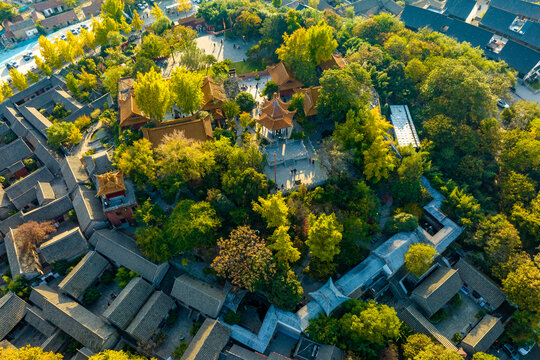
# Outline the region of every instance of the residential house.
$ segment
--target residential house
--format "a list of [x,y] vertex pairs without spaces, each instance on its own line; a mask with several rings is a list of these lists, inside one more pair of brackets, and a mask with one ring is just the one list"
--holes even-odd
[[98,279],[110,265],[108,261],[98,253],[94,251],[89,251],[62,281],[58,286],[62,292],[78,300],[82,300],[87,289],[97,282]]
[[36,195],[39,206],[42,206],[47,204],[56,199],[55,194],[50,182],[46,182],[38,181],[37,185],[36,186]]
[[95,248],[100,253],[106,257],[112,262],[119,266],[125,267],[137,273],[142,277],[147,280],[155,286],[159,285],[166,273],[169,267],[169,263],[156,264],[147,259],[140,251],[134,239],[118,231],[107,229],[101,229],[95,231],[92,235],[89,241]]
[[475,14],[474,10],[476,6],[476,0],[449,0],[446,1],[444,13],[446,15],[466,22],[470,22]]
[[100,14],[103,1],[104,0],[92,0],[91,4],[87,6],[82,8],[82,10],[84,14],[87,19],[98,16]]
[[291,70],[287,68],[283,62],[279,62],[279,63],[272,66],[268,66],[267,69],[273,81],[278,85],[280,94],[285,97],[293,95],[294,89],[296,89],[303,87],[303,83],[294,78]]
[[292,133],[293,125],[292,121],[296,111],[290,111],[288,110],[290,103],[283,102],[279,97],[278,93],[274,93],[272,100],[266,100],[262,108],[262,114],[257,121],[261,126],[262,128],[261,134],[269,140],[273,140],[277,138],[289,138]]
[[459,292],[463,284],[457,270],[441,266],[421,282],[412,292],[411,297],[420,307],[425,312],[426,316],[430,317],[443,307],[447,303],[450,301],[453,296]]
[[170,310],[174,307],[174,300],[161,291],[155,291],[150,297],[143,307],[139,311],[133,320],[126,329],[126,332],[139,341],[148,342],[151,338],[154,335],[168,315]]
[[469,333],[462,341],[461,345],[468,354],[473,354],[477,352],[485,352],[488,350],[504,331],[504,327],[500,319],[490,315],[485,315],[482,319]]
[[80,186],[76,186],[73,198],[73,205],[81,230],[88,239],[95,230],[108,227],[108,222],[103,210],[102,205],[97,197],[97,191],[85,189]]
[[489,4],[491,8],[492,7],[498,8],[514,14],[519,15],[525,18],[536,21],[540,21],[540,6],[536,3],[528,1],[518,0],[491,0]]
[[56,234],[48,240],[44,242],[39,246],[38,251],[45,261],[46,263],[50,264],[60,260],[71,260],[85,253],[88,249],[88,244],[79,227],[75,227],[73,228]]
[[78,185],[86,185],[91,183],[84,169],[83,165],[81,161],[78,157],[72,156],[66,156],[60,165],[63,179],[66,183],[67,187],[69,193],[72,194]]
[[135,194],[134,187],[131,181],[124,182],[124,176],[121,171],[115,170],[100,175],[96,175],[97,183],[97,196],[101,198],[104,214],[113,226],[119,226],[124,222],[132,223],[134,220],[134,214],[133,210],[137,205]]
[[119,294],[105,311],[103,315],[107,320],[119,328],[125,330],[153,292],[153,288],[150,284],[140,277],[134,277],[128,284]]
[[81,305],[67,296],[59,293],[55,291],[46,285],[38,285],[31,290],[30,301],[41,309],[46,320],[47,320],[80,343],[96,352],[114,347],[118,339],[118,335],[114,328],[108,324],[98,316],[94,314]]
[[41,13],[46,17],[48,17],[54,14],[58,14],[61,13],[66,10],[66,7],[64,3],[58,0],[47,0],[43,1],[39,1],[33,4],[35,10]]
[[201,110],[211,113],[214,119],[219,120],[224,118],[222,107],[223,103],[227,100],[224,88],[222,83],[217,83],[212,80],[210,76],[206,76],[203,81],[201,89],[203,94],[203,100],[201,106]]
[[42,167],[6,188],[5,191],[11,201],[15,206],[19,210],[23,209],[32,202],[37,202],[37,186],[39,182],[50,182],[55,178],[46,167]]
[[17,240],[17,231],[10,228],[5,237],[4,238],[4,242],[12,276],[22,276],[27,279],[31,279],[43,273],[37,254],[33,251],[26,251],[22,249]]
[[56,327],[47,320],[46,320],[44,314],[43,316],[43,311],[36,306],[28,306],[26,314],[24,319],[26,323],[30,325],[37,330],[42,334],[47,337],[51,337],[56,330]]
[[0,298],[0,339],[4,339],[15,327],[25,316],[28,304],[22,299],[18,296],[12,292],[8,292],[7,294]]
[[75,10],[72,9],[65,12],[55,14],[42,20],[40,23],[47,32],[55,31],[60,28],[65,27],[69,25],[74,24],[80,21]]
[[171,296],[178,300],[183,305],[191,309],[194,309],[199,312],[208,317],[217,318],[224,304],[227,293],[224,289],[216,285],[211,285],[205,282],[195,278],[188,274],[184,274],[176,278],[171,292]]
[[182,356],[181,360],[218,360],[221,352],[227,343],[228,343],[231,332],[229,328],[217,320],[206,319]]
[[329,60],[324,61],[319,64],[319,68],[323,71],[327,70],[334,69],[344,68],[346,65],[345,59],[339,54],[332,54]]
[[9,44],[13,44],[36,36],[38,33],[35,22],[39,19],[38,14],[34,11],[27,14],[20,14],[16,16],[9,20],[4,20],[3,24],[4,32],[2,36],[4,43]]
[[[31,156],[32,152],[24,140],[19,138],[6,145],[0,147],[0,171],[8,169],[12,165],[25,159]],[[22,174],[12,174],[17,176]]]
[[182,133],[185,138],[191,140],[202,142],[214,139],[213,138],[213,133],[210,114],[202,118],[197,118],[197,114],[184,118],[170,121],[162,122],[159,127],[147,128],[142,128],[143,137],[151,142],[154,149],[164,142],[164,138],[167,136],[171,136],[176,133]]

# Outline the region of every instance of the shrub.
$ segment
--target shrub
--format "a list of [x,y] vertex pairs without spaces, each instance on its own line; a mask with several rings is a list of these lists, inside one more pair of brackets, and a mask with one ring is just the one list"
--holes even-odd
[[36,171],[38,167],[34,159],[25,159],[23,163],[24,163],[25,168],[30,172]]
[[483,318],[486,314],[484,310],[481,310],[477,312],[475,316],[478,319]]
[[190,343],[182,341],[178,346],[176,346],[172,355],[174,359],[179,360],[180,360],[187,349]]
[[14,293],[20,297],[24,300],[28,300],[31,291],[31,287],[29,286],[28,282],[23,276],[17,275],[14,279],[7,275],[4,275],[2,278],[6,285],[0,289],[0,297],[4,296],[10,291]]
[[245,92],[241,92],[237,95],[235,100],[239,107],[242,112],[251,112],[255,106],[255,100],[253,96],[249,93]]
[[224,320],[227,324],[232,325],[239,324],[242,320],[242,316],[243,316],[242,312],[238,312],[228,311],[224,316]]
[[91,119],[90,117],[86,115],[82,115],[82,116],[76,119],[74,124],[81,131],[87,128],[91,123]]
[[451,305],[455,308],[457,308],[461,306],[463,302],[463,300],[461,298],[459,293],[458,293],[452,297],[451,301]]
[[178,311],[175,310],[171,310],[168,315],[167,320],[166,320],[168,325],[173,325],[176,321],[178,319],[179,315]]
[[114,271],[108,270],[106,270],[101,277],[101,282],[106,285],[107,285],[111,284],[114,280],[115,279],[115,275]]
[[199,330],[201,326],[201,323],[194,320],[192,328],[190,330],[190,334],[193,336],[195,336]]
[[95,287],[89,287],[83,296],[83,303],[88,306],[94,304],[101,296],[101,294],[99,290]]
[[117,272],[115,279],[118,284],[120,288],[124,288],[130,282],[132,278],[133,278],[139,275],[133,271],[127,269],[123,267],[120,267]]
[[4,144],[8,144],[17,139],[17,135],[11,131],[10,131],[2,137],[2,141]]
[[462,339],[463,338],[461,333],[457,333],[453,335],[452,340],[455,343],[457,343],[461,341]]
[[400,232],[410,232],[415,230],[418,226],[418,219],[414,215],[406,213],[399,213],[394,215],[392,219],[385,224],[384,231],[387,234],[394,234]]
[[449,317],[449,316],[448,312],[444,309],[441,309],[438,311],[433,315],[431,317],[429,320],[434,323],[440,322],[441,321]]

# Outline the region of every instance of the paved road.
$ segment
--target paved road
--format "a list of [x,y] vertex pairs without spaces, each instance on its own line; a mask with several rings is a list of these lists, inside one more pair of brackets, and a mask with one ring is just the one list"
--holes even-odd
[[[27,61],[23,60],[23,55],[30,51],[35,55],[40,55],[39,49],[38,38],[26,45],[9,50],[0,56],[0,79],[5,81],[9,79],[9,71],[6,67],[7,62],[15,61],[20,66],[16,69],[24,74],[28,71],[36,67],[34,59]],[[90,27],[91,19],[79,23],[71,25],[47,36],[48,40],[54,41],[60,38],[61,35],[66,35],[68,31],[76,28],[84,24]]]

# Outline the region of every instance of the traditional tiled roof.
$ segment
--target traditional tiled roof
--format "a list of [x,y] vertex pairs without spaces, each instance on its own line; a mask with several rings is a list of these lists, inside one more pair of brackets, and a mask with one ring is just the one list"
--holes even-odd
[[268,66],[267,69],[273,81],[278,85],[280,90],[283,91],[302,87],[303,83],[295,79],[291,72],[287,69],[283,62],[279,62],[279,63],[272,66]]
[[540,52],[529,48],[523,45],[517,43],[511,40],[509,40],[498,55],[498,59],[504,61],[511,67],[523,74],[527,74],[534,69],[536,65],[540,62]]
[[505,10],[512,13],[536,20],[536,21],[540,21],[540,5],[536,4],[532,2],[519,0],[490,0],[490,7],[494,7]]
[[197,333],[190,343],[181,360],[217,360],[222,350],[228,342],[231,332],[228,327],[217,320],[206,319]]
[[104,214],[101,202],[96,196],[96,191],[84,189],[80,186],[77,186],[74,193],[73,204],[81,229],[86,236],[89,236],[92,231],[98,228],[102,228],[108,225],[107,219]]
[[336,307],[337,307],[341,304],[349,299],[349,298],[341,293],[341,291],[336,288],[331,278],[323,286],[316,291],[309,294],[322,308],[328,316]]
[[308,88],[300,89],[296,89],[295,92],[304,94],[303,105],[303,109],[306,116],[312,116],[317,115],[318,111],[317,110],[317,105],[319,93],[321,86],[314,86]]
[[122,78],[118,80],[118,102],[123,101],[125,101],[130,95],[133,89],[134,79],[135,78],[129,77],[125,77],[127,78]]
[[209,111],[213,110],[222,106],[223,103],[227,100],[223,86],[223,84],[214,82],[208,75],[204,79],[201,89],[203,93],[203,101],[201,107],[202,110]]
[[91,285],[95,283],[98,278],[105,270],[109,265],[107,260],[95,251],[89,251],[83,258],[63,280],[58,286],[61,290],[63,292],[71,296],[76,299],[82,299],[85,292]]
[[331,58],[325,61],[324,61],[319,64],[320,69],[324,71],[327,70],[335,68],[342,68],[346,66],[346,62],[345,61],[341,55],[332,54]]
[[66,156],[64,160],[60,163],[62,175],[67,185],[68,190],[70,193],[74,190],[77,185],[87,184],[91,182],[90,181],[79,158],[74,156]]
[[512,31],[511,27],[516,19],[516,15],[506,11],[493,7],[489,7],[489,8],[480,21],[480,25],[511,38],[524,43],[535,48],[540,48],[540,24],[533,21],[524,21],[521,26]]
[[292,120],[296,112],[297,111],[288,111],[289,104],[282,101],[276,92],[271,100],[265,100],[265,103],[262,109],[262,113],[261,117],[256,121],[266,128],[271,131],[292,127]]
[[143,136],[152,143],[153,147],[157,147],[162,143],[165,136],[172,135],[176,132],[182,133],[186,139],[188,139],[202,142],[213,139],[213,134],[210,115],[197,119],[195,114],[185,118],[164,122],[163,121],[159,127],[149,128],[142,128]]
[[469,333],[462,341],[461,345],[463,346],[464,350],[471,354],[478,352],[485,352],[498,338],[504,331],[504,327],[500,319],[490,315],[485,315],[482,319]]
[[74,207],[68,195],[66,195],[47,204],[37,208],[29,212],[23,214],[23,222],[34,221],[38,222],[56,219],[66,213]]
[[161,281],[169,266],[169,263],[156,264],[145,258],[132,238],[117,231],[106,229],[102,229],[94,232],[89,242],[94,245],[96,250],[116,264],[127,268],[141,275],[141,276],[155,285]]
[[79,20],[75,11],[74,10],[70,10],[65,12],[46,18],[41,21],[42,26],[46,29],[55,27],[56,26],[61,26],[70,23],[78,22]]
[[127,190],[124,184],[124,176],[122,172],[118,170],[112,171],[99,175],[95,175],[98,183],[98,191],[96,196],[103,196]]
[[85,165],[88,172],[91,176],[96,175],[102,174],[110,171],[113,169],[111,160],[108,151],[102,151],[90,156],[85,156],[84,159]]
[[56,331],[56,327],[46,320],[43,314],[43,311],[36,306],[31,306],[27,308],[27,312],[24,320],[34,328],[40,332],[47,337],[49,337]]
[[24,317],[26,313],[27,303],[22,299],[12,292],[8,292],[7,294],[0,298],[0,339],[3,339]]
[[98,352],[105,348],[110,348],[117,342],[118,335],[112,326],[108,325],[105,321],[65,295],[58,293],[46,285],[39,285],[33,288],[30,297],[30,301],[41,308],[46,319],[76,340],[93,351]]
[[216,287],[205,282],[194,278],[188,274],[184,274],[176,278],[170,295],[175,298],[183,304],[203,313],[205,315],[214,318],[218,316],[224,303],[226,296],[226,292],[224,289]]
[[459,275],[466,285],[474,290],[484,298],[492,307],[494,309],[498,308],[506,299],[505,295],[498,287],[479,271],[462,258],[456,263],[455,267],[458,271]]
[[17,243],[17,230],[10,229],[5,236],[4,241],[7,255],[12,276],[16,276],[20,275],[29,279],[39,275],[41,268],[40,264],[36,260],[32,253],[23,253]]
[[88,248],[88,244],[79,227],[76,227],[67,231],[57,234],[49,240],[41,244],[39,248],[39,252],[47,263],[51,264],[56,261],[64,259],[68,260],[76,257],[84,253]]
[[429,316],[431,316],[441,308],[460,290],[463,284],[457,270],[452,269],[445,267],[440,267],[426,278],[418,287],[413,290],[412,297],[425,312]]
[[7,145],[0,147],[0,170],[6,169],[11,165],[16,162],[24,159],[32,155],[32,151],[30,149],[22,139],[18,138],[12,142]]
[[55,198],[55,194],[50,182],[45,182],[39,181],[36,186],[36,195],[38,202],[40,205],[44,205],[54,200]]
[[445,5],[445,14],[451,16],[458,18],[462,20],[467,20],[468,16],[470,15],[476,4],[476,0],[448,0]]
[[102,315],[113,324],[121,329],[125,329],[139,311],[149,297],[153,290],[151,285],[140,277],[134,277],[120,293],[117,297],[105,311]]
[[149,340],[152,335],[153,335],[174,305],[174,300],[161,291],[156,291],[139,311],[125,331],[137,339],[144,342]]
[[130,92],[125,100],[118,102],[119,109],[120,127],[139,125],[140,124],[145,124],[151,120],[138,108],[134,96],[132,92]]
[[84,15],[88,18],[96,15],[100,12],[103,0],[94,0],[90,5],[82,8]]
[[24,208],[28,203],[37,199],[36,185],[40,182],[47,182],[51,181],[55,178],[46,167],[42,167],[6,188],[5,191],[10,199],[18,209]]
[[34,3],[34,6],[35,10],[42,12],[47,9],[56,8],[60,7],[61,6],[65,6],[63,3],[58,0],[45,0],[47,1],[43,1]]

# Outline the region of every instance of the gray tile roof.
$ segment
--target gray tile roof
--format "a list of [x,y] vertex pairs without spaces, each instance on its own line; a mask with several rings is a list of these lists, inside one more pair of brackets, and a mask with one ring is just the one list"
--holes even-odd
[[54,174],[60,173],[61,169],[60,164],[55,154],[44,146],[45,145],[39,144],[35,149],[34,153],[39,160]]
[[77,186],[74,191],[73,202],[73,207],[75,211],[82,231],[88,236],[96,229],[103,228],[109,225],[103,210],[100,200],[96,197],[97,193],[95,190],[89,190],[85,189],[80,186]]
[[520,41],[528,45],[537,49],[540,48],[540,24],[532,21],[526,21],[523,26],[518,30],[520,32],[511,30],[510,27],[513,23],[517,15],[511,13],[494,7],[490,7],[482,18],[480,25],[509,37],[515,40]]
[[67,186],[70,193],[74,190],[77,185],[86,184],[91,183],[87,175],[79,158],[72,156],[66,156],[64,160],[60,164],[62,174]]
[[103,151],[96,154],[89,156],[84,157],[85,164],[89,174],[94,175],[100,175],[105,173],[113,169],[111,160],[107,151]]
[[24,317],[26,313],[27,303],[22,299],[12,292],[9,292],[0,299],[0,339],[3,339]]
[[155,285],[159,284],[169,267],[169,263],[156,264],[145,258],[138,248],[134,240],[128,236],[118,231],[107,229],[101,229],[94,232],[89,241],[94,245],[96,250],[118,265],[125,267],[137,273],[150,282]]
[[36,194],[39,205],[44,205],[55,199],[55,194],[53,189],[50,183],[48,182],[41,182],[41,181],[37,183],[36,190]]
[[27,312],[25,317],[25,321],[33,327],[44,335],[48,337],[52,335],[56,329],[56,327],[46,320],[43,314],[42,310],[35,306],[31,306],[27,308]]
[[6,169],[11,165],[16,162],[24,159],[32,155],[32,152],[26,143],[20,138],[19,138],[4,146],[0,147],[0,170]]
[[238,345],[234,344],[230,349],[224,352],[225,359],[228,360],[267,360],[266,356],[252,351]]
[[508,65],[523,74],[529,73],[540,61],[540,52],[534,50],[510,40],[509,40],[498,55],[497,59],[505,61]]
[[76,257],[84,253],[88,250],[88,244],[79,227],[74,228],[56,235],[47,241],[41,244],[39,248],[39,252],[47,263],[51,264],[56,261],[64,259],[68,260]]
[[445,267],[440,267],[422,281],[418,287],[413,290],[412,297],[425,312],[430,317],[449,301],[461,288],[463,284],[457,270],[452,269]]
[[37,208],[29,212],[23,214],[23,222],[34,221],[45,221],[55,219],[65,214],[74,207],[68,195],[65,195],[43,206]]
[[463,340],[461,344],[465,350],[470,354],[477,352],[485,352],[498,338],[504,331],[504,327],[500,319],[490,315],[485,315],[482,319],[469,333]]
[[540,21],[540,5],[528,1],[516,0],[490,0],[490,7],[494,7],[505,10],[512,13],[536,20],[536,21]]
[[83,258],[63,280],[58,286],[61,291],[72,296],[74,299],[81,299],[88,288],[93,284],[109,265],[107,260],[95,251],[90,251]]
[[[5,191],[8,196],[13,203],[17,206],[15,200],[25,194],[25,193],[32,192],[33,198],[31,201],[37,199],[36,191],[36,187],[39,182],[48,182],[53,181],[54,177],[51,173],[46,167],[42,167],[6,188]],[[19,209],[20,209],[29,203],[26,203],[21,207],[19,203]]]
[[140,277],[137,277],[132,279],[124,289],[120,293],[117,297],[105,311],[102,315],[113,324],[121,329],[125,329],[129,324],[149,297],[153,290],[151,285]]
[[152,295],[141,309],[127,328],[125,331],[137,339],[144,342],[148,341],[155,332],[166,317],[174,305],[174,300],[161,291],[155,291]]
[[30,301],[42,308],[45,318],[64,332],[85,346],[90,348],[93,352],[98,352],[104,348],[110,348],[115,345],[118,335],[112,326],[108,325],[105,321],[65,295],[58,293],[46,285],[39,285],[33,288],[30,297]]
[[464,283],[469,287],[473,289],[478,293],[495,309],[499,307],[506,299],[506,296],[500,288],[492,282],[484,275],[465,260],[462,258],[456,263],[455,267]]
[[15,245],[16,241],[16,230],[10,229],[4,238],[4,242],[11,272],[13,277],[14,276],[20,275],[28,279],[30,279],[38,275],[39,275],[38,269],[39,265],[32,256],[21,256],[18,247]]
[[222,350],[228,342],[231,332],[229,328],[217,320],[206,319],[197,333],[190,343],[181,360],[217,360]]
[[218,316],[225,301],[226,296],[226,292],[224,289],[213,286],[203,281],[197,279],[187,274],[183,274],[176,278],[170,295],[175,298],[183,304],[203,313],[205,315],[214,318]]
[[466,20],[474,8],[476,4],[476,0],[448,0],[445,5],[446,9],[445,10],[445,14],[448,15],[453,16],[462,20]]

